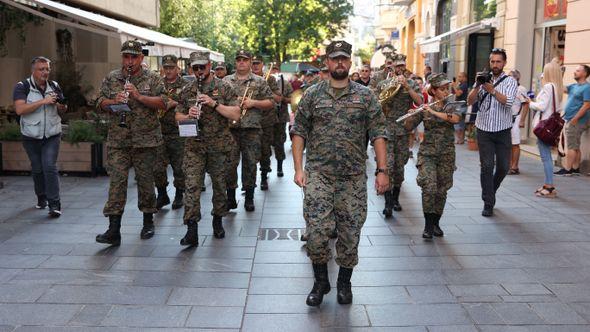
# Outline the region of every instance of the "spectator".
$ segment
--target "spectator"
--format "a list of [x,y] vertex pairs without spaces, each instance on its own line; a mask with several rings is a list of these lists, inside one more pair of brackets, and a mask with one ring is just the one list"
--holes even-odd
[[375,93],[376,89],[377,83],[375,79],[371,77],[371,69],[370,65],[366,64],[365,64],[361,67],[360,72],[359,79],[355,81],[355,82],[360,84],[368,88]]
[[512,142],[511,165],[508,175],[516,175],[520,174],[519,169],[520,145],[521,140],[520,133],[520,128],[523,128],[529,109],[529,105],[527,101],[527,90],[524,86],[520,85],[520,73],[518,70],[514,70],[509,73],[518,83],[518,91],[512,107],[513,118],[514,122],[511,131]]
[[[535,112],[533,119],[533,128],[542,120],[548,119],[554,111],[557,111],[557,105],[560,105],[562,95],[559,91],[563,91],[562,75],[560,66],[558,62],[552,61],[544,66],[542,82],[543,86],[535,101],[529,101],[530,108]],[[536,190],[535,194],[540,197],[555,197],[557,192],[553,183],[553,162],[551,152],[551,146],[537,139],[537,143],[543,164],[545,177],[544,185]]]
[[430,77],[432,74],[432,70],[431,66],[427,65],[424,68],[424,78],[426,82],[428,82]]
[[[457,101],[466,101],[468,93],[467,73],[463,72],[460,72],[457,77],[457,79],[454,83],[454,91]],[[467,106],[464,106],[461,110],[461,119],[458,123],[454,124],[455,134],[455,144],[464,144],[465,138],[465,115],[467,111]]]
[[13,94],[13,98],[16,114],[20,116],[20,124],[23,137],[23,144],[31,163],[32,174],[34,182],[34,189],[38,200],[36,208],[43,209],[49,205],[49,216],[56,218],[62,215],[59,188],[59,176],[56,163],[59,151],[62,130],[60,112],[64,112],[66,108],[62,92],[57,82],[48,80],[51,69],[50,65],[51,61],[47,58],[40,56],[34,58],[31,63],[32,76],[16,84]]
[[295,73],[291,82],[291,84],[293,91],[300,89],[303,84],[303,83],[300,78],[300,74]]
[[359,80],[360,78],[360,74],[357,72],[353,72],[351,75],[350,79],[353,81],[355,81],[355,82]]
[[590,67],[586,65],[581,65],[574,71],[574,77],[576,83],[567,86],[568,101],[565,107],[564,118],[566,120],[565,129],[567,148],[564,167],[555,173],[557,175],[563,175],[567,176],[576,175],[580,175],[581,150],[580,152],[581,138],[582,134],[590,127],[590,112],[587,111],[590,109],[590,84],[587,80],[590,75]]

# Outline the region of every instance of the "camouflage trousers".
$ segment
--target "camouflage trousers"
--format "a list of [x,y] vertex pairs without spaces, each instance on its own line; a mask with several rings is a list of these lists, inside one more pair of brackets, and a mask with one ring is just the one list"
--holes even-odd
[[242,164],[241,173],[242,186],[246,188],[256,188],[257,164],[260,158],[261,148],[261,130],[254,128],[240,128],[238,129],[231,129],[232,134],[235,143],[230,154],[229,160],[226,164],[226,181],[228,189],[234,189],[238,188],[238,173],[237,169],[240,162],[240,155]]
[[335,227],[338,232],[338,238],[335,245],[336,249],[336,263],[343,267],[352,268],[358,264],[358,247],[360,239],[361,230],[367,215],[367,190],[366,175],[336,176],[331,176],[310,170],[307,174],[307,184],[304,190],[305,195],[303,212],[306,223],[308,238],[306,245],[307,254],[314,264],[325,264],[331,259],[331,249],[329,243],[329,237]]
[[226,206],[227,196],[226,191],[225,168],[227,156],[227,152],[209,152],[202,148],[193,148],[186,144],[183,165],[183,170],[186,177],[186,190],[184,198],[184,215],[183,219],[185,224],[189,220],[201,221],[201,215],[200,203],[201,189],[204,185],[205,173],[209,173],[211,179],[213,191],[212,201],[213,205],[212,215],[222,216],[226,216]]
[[104,216],[117,215],[122,215],[126,204],[127,194],[129,169],[133,167],[135,171],[135,178],[137,183],[138,197],[138,206],[139,210],[145,213],[153,213],[157,212],[156,205],[156,198],[154,189],[153,166],[156,160],[156,155],[158,147],[132,148],[122,148],[108,147],[107,152],[107,171],[110,178],[108,198],[103,210]]
[[389,179],[391,187],[401,187],[404,180],[404,170],[409,158],[409,140],[408,135],[391,135],[390,139],[387,144],[388,151],[387,155],[388,163]]
[[262,128],[261,143],[261,147],[260,168],[261,172],[270,172],[271,168],[271,161],[270,159],[272,155],[272,151],[271,147],[273,146],[274,136],[274,126],[268,126]]
[[273,146],[276,160],[281,161],[286,159],[284,144],[286,141],[287,136],[286,133],[286,123],[280,122],[275,123],[273,130],[274,130],[273,135],[274,136],[273,141]]
[[417,183],[422,189],[422,204],[424,213],[433,213],[442,215],[446,202],[447,192],[453,185],[453,174],[455,170],[455,153],[434,156],[430,155],[426,156],[418,154],[417,166],[418,170]]
[[157,162],[154,168],[154,179],[156,187],[160,188],[164,188],[168,186],[167,171],[168,164],[172,165],[174,180],[174,187],[178,189],[185,189],[185,177],[182,168],[182,164],[184,149],[184,145],[185,139],[176,135],[163,135],[164,142],[165,143],[158,148]]

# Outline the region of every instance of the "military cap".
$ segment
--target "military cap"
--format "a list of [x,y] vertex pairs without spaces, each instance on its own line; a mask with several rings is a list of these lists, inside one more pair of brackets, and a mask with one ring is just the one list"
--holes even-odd
[[189,61],[191,66],[198,65],[206,65],[210,60],[210,52],[208,51],[195,51],[190,54],[190,58]]
[[334,58],[340,56],[342,56],[351,57],[352,47],[353,46],[345,41],[332,41],[327,47],[326,51],[326,55],[330,58]]
[[215,70],[220,69],[226,69],[226,67],[224,63],[218,63],[216,67],[214,68]]
[[392,58],[394,62],[394,66],[402,65],[406,65],[406,55],[400,54],[396,54],[392,56]]
[[177,65],[177,57],[174,55],[171,54],[163,56],[162,61],[162,66],[165,67],[176,67]]
[[444,73],[437,73],[439,74],[434,74],[430,76],[429,81],[430,85],[433,87],[437,88],[445,85],[451,83],[451,82]]
[[255,62],[262,62],[260,63],[264,62],[263,57],[259,54],[253,54],[251,59],[252,59],[253,64]]
[[241,57],[244,58],[251,59],[252,57],[251,53],[243,49],[241,49],[237,51],[235,57],[236,59]]
[[136,40],[128,40],[123,43],[121,47],[121,53],[124,54],[132,54],[141,55],[142,53],[142,43]]

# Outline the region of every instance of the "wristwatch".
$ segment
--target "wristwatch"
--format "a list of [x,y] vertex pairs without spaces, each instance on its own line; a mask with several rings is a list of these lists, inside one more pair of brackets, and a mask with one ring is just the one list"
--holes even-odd
[[375,176],[376,176],[380,173],[386,173],[387,171],[387,169],[381,168],[377,168],[375,171]]

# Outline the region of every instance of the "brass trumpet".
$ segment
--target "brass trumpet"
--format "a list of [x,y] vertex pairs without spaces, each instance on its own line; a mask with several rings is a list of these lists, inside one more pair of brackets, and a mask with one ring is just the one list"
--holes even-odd
[[247,110],[244,106],[244,101],[247,97],[248,99],[252,98],[254,91],[254,90],[250,88],[250,80],[247,84],[246,88],[242,97],[241,103],[240,104],[241,114],[240,119],[244,117],[246,114]]

